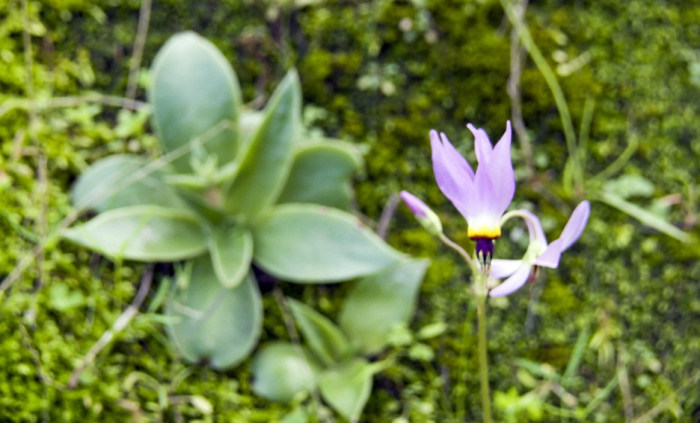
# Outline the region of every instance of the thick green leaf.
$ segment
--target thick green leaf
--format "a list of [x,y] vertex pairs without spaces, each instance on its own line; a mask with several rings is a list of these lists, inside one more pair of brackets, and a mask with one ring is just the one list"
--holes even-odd
[[238,285],[249,271],[253,252],[253,241],[252,236],[249,231],[235,227],[230,228],[221,228],[214,233],[211,237],[209,246],[210,254],[215,272],[221,284],[227,288],[232,288]]
[[239,126],[242,142],[247,144],[253,137],[264,120],[266,112],[257,110],[241,110],[239,118]]
[[291,412],[284,417],[281,421],[281,423],[308,423],[308,414],[301,408],[297,408]]
[[289,304],[296,323],[300,330],[305,340],[320,360],[327,366],[339,363],[347,357],[350,351],[349,344],[346,338],[337,326],[324,316],[304,304],[289,298]]
[[601,201],[633,217],[642,223],[657,230],[682,242],[690,242],[690,236],[670,223],[644,209],[613,194],[604,192],[599,197]]
[[371,392],[373,372],[370,364],[365,359],[359,358],[355,359],[335,368],[324,371],[319,378],[319,390],[324,400],[341,415],[351,422],[357,422]]
[[376,272],[399,261],[403,256],[386,244],[375,234],[363,225],[354,216],[336,209],[313,205],[289,204],[276,207],[259,221],[253,232],[255,246],[254,261],[267,272],[283,280],[304,283],[320,283],[346,280]]
[[252,364],[252,370],[254,378],[253,389],[257,394],[271,401],[290,402],[299,392],[315,389],[317,376],[321,368],[311,355],[300,346],[278,341],[266,344],[257,353]]
[[177,287],[171,300],[166,303],[166,314],[179,318],[179,322],[167,326],[168,331],[178,349],[186,360],[193,363],[208,361],[214,368],[223,369],[235,366],[248,356],[255,346],[260,335],[262,323],[262,303],[257,283],[251,272],[242,283],[232,289],[224,288],[219,281],[211,264],[211,259],[206,255],[196,258],[186,287]]
[[425,258],[421,260],[408,260],[375,274],[364,277],[353,286],[344,304],[339,316],[339,323],[342,330],[348,337],[353,347],[366,354],[377,353],[387,345],[387,337],[394,327],[401,324],[407,324],[413,314],[420,286],[429,263]]
[[101,212],[124,207],[139,205],[157,205],[173,208],[184,208],[185,204],[179,197],[173,188],[164,182],[166,175],[164,171],[160,169],[148,172],[144,167],[149,163],[145,158],[131,155],[112,155],[96,162],[82,174],[72,188],[71,197],[75,207],[81,209],[85,208],[94,209]]
[[[148,93],[149,102],[153,105],[153,123],[166,152],[170,152],[186,145],[194,139],[203,135],[220,123],[227,121],[231,122],[231,126],[215,134],[209,133],[201,140],[204,144],[201,152],[204,156],[216,155],[221,166],[235,158],[238,149],[237,140],[237,117],[241,99],[240,88],[235,73],[221,52],[211,42],[190,31],[174,35],[160,50],[154,59],[151,76],[152,80]],[[191,173],[189,153],[173,160],[173,164],[178,173]]]
[[279,198],[277,203],[313,203],[347,210],[350,206],[352,195],[350,180],[353,173],[358,170],[362,163],[360,155],[352,145],[344,143],[318,143],[302,147],[296,151],[292,168],[286,184]]
[[149,262],[176,261],[198,256],[206,250],[206,238],[196,217],[190,212],[154,206],[134,206],[108,211],[99,215],[85,224],[64,230],[62,237],[110,257]]
[[266,107],[264,120],[247,146],[236,176],[226,196],[226,209],[235,214],[241,214],[250,219],[254,218],[266,207],[272,204],[279,195],[292,163],[292,146],[295,128],[299,124],[298,116],[301,105],[301,94],[300,83],[296,71],[291,70],[279,85]]

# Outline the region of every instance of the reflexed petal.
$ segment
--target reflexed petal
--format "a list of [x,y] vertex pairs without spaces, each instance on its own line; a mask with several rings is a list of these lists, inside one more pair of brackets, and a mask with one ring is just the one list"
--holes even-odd
[[584,201],[578,205],[567,223],[559,239],[562,243],[561,251],[568,249],[581,235],[585,227],[590,214],[590,204],[588,201]]
[[519,267],[515,273],[495,288],[488,293],[492,297],[506,296],[520,289],[528,280],[532,267],[531,265],[525,263]]
[[443,135],[442,140],[433,129],[430,133],[432,152],[433,169],[438,186],[445,195],[466,218],[467,211],[466,201],[470,198],[470,191],[474,174],[471,168],[464,158],[456,151],[447,138]]
[[510,276],[516,272],[523,262],[522,260],[513,260],[493,259],[491,262],[490,277],[500,279]]
[[485,131],[482,129],[474,127],[472,124],[468,124],[467,128],[471,131],[475,138],[474,144],[478,163],[481,164],[487,163],[492,153],[493,148],[489,139]]
[[534,264],[541,266],[552,268],[557,268],[559,263],[560,258],[562,251],[562,243],[559,238],[551,243],[543,253],[535,260]]
[[412,194],[404,190],[405,191],[401,191],[400,195],[402,199],[413,213],[418,216],[425,217],[427,216],[427,210],[429,210],[428,206],[415,196]]
[[543,230],[542,226],[538,218],[532,213],[526,210],[519,210],[519,212],[527,216],[529,218],[524,219],[526,223],[528,230],[530,242],[537,240],[545,245],[547,244],[546,237]]

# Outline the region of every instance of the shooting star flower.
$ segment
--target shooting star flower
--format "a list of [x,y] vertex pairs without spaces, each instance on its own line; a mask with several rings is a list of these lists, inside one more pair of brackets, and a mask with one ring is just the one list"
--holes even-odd
[[476,255],[486,267],[493,256],[493,241],[501,235],[501,218],[512,200],[515,190],[515,180],[510,151],[511,143],[511,127],[508,121],[504,135],[494,147],[484,130],[475,128],[472,124],[467,125],[475,138],[475,148],[478,165],[475,171],[453,146],[445,135],[434,130],[430,132],[433,168],[437,183],[443,193],[467,220],[469,238],[476,241]]
[[508,278],[489,292],[489,296],[496,297],[509,295],[521,288],[537,271],[540,266],[552,268],[557,268],[562,253],[577,241],[585,228],[590,212],[590,204],[587,200],[577,206],[563,230],[559,238],[548,245],[539,219],[533,214],[525,210],[510,212],[514,216],[522,217],[525,221],[529,232],[530,244],[522,260],[504,260],[494,259],[491,263],[490,276],[497,279]]

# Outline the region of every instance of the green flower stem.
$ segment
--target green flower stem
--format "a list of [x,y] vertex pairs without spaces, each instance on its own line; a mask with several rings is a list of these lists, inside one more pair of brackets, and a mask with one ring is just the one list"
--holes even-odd
[[486,423],[491,423],[491,408],[489,386],[487,349],[486,314],[486,301],[488,293],[487,285],[488,273],[480,271],[476,265],[475,260],[470,257],[464,249],[441,233],[439,236],[441,241],[461,255],[469,265],[475,278],[475,291],[477,299],[478,335],[478,354],[481,384],[481,391],[483,415],[483,421]]
[[480,272],[476,274],[477,297],[478,336],[478,354],[480,375],[483,419],[484,423],[489,423],[492,421],[491,416],[491,410],[489,386],[488,368],[487,345],[486,316],[486,301],[487,295],[486,284],[487,278],[484,273]]
[[464,249],[441,233],[439,236],[440,240],[448,246],[456,251],[463,257],[470,267],[473,274],[475,275],[479,272],[473,259],[468,255]]

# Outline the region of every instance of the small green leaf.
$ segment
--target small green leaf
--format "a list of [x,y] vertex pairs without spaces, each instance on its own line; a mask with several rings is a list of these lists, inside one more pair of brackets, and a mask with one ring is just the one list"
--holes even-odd
[[228,288],[232,288],[236,286],[242,281],[249,270],[253,252],[253,241],[252,236],[249,231],[233,227],[235,228],[221,228],[214,233],[211,237],[209,247],[214,269],[219,280],[224,287]]
[[149,162],[144,158],[131,155],[112,155],[96,162],[82,174],[74,185],[71,192],[72,201],[77,209],[90,208],[101,212],[119,208],[138,205],[157,205],[173,208],[182,208],[186,206],[172,187],[165,183],[166,173],[160,169],[148,172],[145,167]]
[[167,315],[179,318],[179,322],[167,326],[168,331],[179,351],[187,361],[194,363],[209,361],[214,368],[225,369],[235,366],[248,356],[255,346],[260,335],[262,324],[262,304],[257,283],[251,272],[242,283],[232,289],[224,288],[220,283],[211,264],[211,259],[205,255],[195,259],[191,275],[186,286],[176,289],[172,298],[166,304]]
[[357,422],[371,392],[373,372],[371,367],[365,359],[359,358],[355,359],[335,368],[324,371],[319,378],[319,389],[324,400],[341,415],[351,422]]
[[653,183],[646,178],[640,175],[625,174],[615,179],[607,181],[604,186],[605,191],[624,199],[632,197],[642,197],[647,198],[651,197],[654,193],[655,188]]
[[304,283],[322,283],[346,280],[376,272],[399,261],[403,256],[387,245],[375,234],[363,225],[354,216],[339,210],[313,205],[289,204],[275,207],[259,221],[253,232],[255,246],[254,261],[267,272],[283,280]]
[[272,204],[280,193],[291,166],[293,138],[298,121],[298,116],[301,105],[301,90],[297,72],[291,69],[279,85],[266,107],[264,120],[247,146],[235,178],[226,196],[226,209],[235,214],[242,214],[251,220],[266,207]]
[[565,371],[562,377],[563,381],[562,383],[565,387],[569,385],[583,358],[585,351],[589,344],[590,336],[590,330],[587,328],[582,330],[578,337],[570,358]]
[[599,196],[601,201],[633,217],[642,223],[682,242],[690,242],[690,236],[670,223],[649,212],[638,206],[610,193],[603,192]]
[[219,207],[221,196],[220,191],[215,187],[210,187],[206,189],[194,190],[186,188],[178,187],[177,192],[190,208],[213,224],[216,225],[220,224],[228,215],[226,211]]
[[350,181],[351,175],[361,167],[362,161],[359,154],[351,144],[337,142],[339,143],[318,143],[302,147],[296,151],[292,168],[286,184],[279,198],[277,203],[313,203],[347,210],[350,206],[352,195]]
[[[212,43],[197,34],[189,31],[173,35],[159,51],[153,62],[151,74],[152,81],[148,91],[148,100],[153,106],[153,124],[166,152],[170,152],[187,145],[196,138],[206,134],[209,139],[202,139],[203,143],[200,152],[205,155],[216,155],[219,164],[225,164],[234,159],[238,150],[236,123],[241,100],[240,88],[235,73],[226,59]],[[173,160],[174,168],[180,173],[191,173],[189,152]],[[231,122],[231,126],[213,134],[208,131],[225,121]],[[192,146],[195,150],[200,147]]]
[[183,210],[176,210],[155,206],[133,206],[108,211],[99,215],[85,224],[64,230],[62,236],[71,241],[99,252],[109,257],[149,262],[176,261],[198,256],[206,250],[206,240],[196,216]]
[[420,286],[429,263],[425,258],[421,260],[408,260],[374,274],[364,277],[353,286],[343,306],[339,316],[340,327],[347,336],[354,347],[359,349],[362,353],[369,354],[378,352],[387,345],[391,331],[395,326],[408,323],[413,313]]
[[349,352],[349,343],[339,328],[328,319],[310,307],[293,299],[288,299],[291,310],[297,325],[302,333],[305,340],[317,356],[325,365],[330,366],[338,363],[345,359]]
[[278,342],[266,343],[258,352],[252,362],[252,370],[254,378],[253,389],[257,394],[271,401],[290,402],[298,393],[315,389],[317,376],[320,371],[320,366],[309,353],[299,346],[284,342]]
[[85,297],[81,291],[75,290],[70,290],[69,286],[60,282],[52,283],[49,290],[49,294],[50,300],[49,305],[54,309],[60,312],[66,311],[70,309],[84,305],[86,301]]

